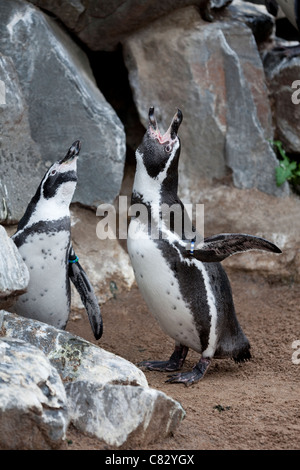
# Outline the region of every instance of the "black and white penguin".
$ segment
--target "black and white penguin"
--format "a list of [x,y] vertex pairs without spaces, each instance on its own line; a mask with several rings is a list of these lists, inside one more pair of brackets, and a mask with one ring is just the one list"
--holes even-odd
[[[169,228],[158,207],[180,207],[183,214],[185,209],[178,195],[178,163],[181,145],[177,132],[182,120],[182,112],[178,110],[172,121],[169,129],[163,136],[159,131],[154,114],[154,108],[149,109],[149,125],[142,142],[136,152],[136,170],[132,195],[132,208],[136,208],[137,212],[130,220],[127,243],[130,257],[139,289],[148,307],[165,333],[175,340],[175,350],[168,361],[145,361],[140,364],[150,370],[165,371],[176,371],[182,369],[189,347],[200,354],[200,360],[191,371],[172,375],[168,382],[181,382],[187,385],[195,383],[203,377],[212,358],[232,358],[237,362],[250,360],[250,345],[238,322],[234,307],[230,283],[220,261],[233,254],[249,250],[263,250],[280,253],[280,249],[265,239],[245,234],[221,234],[203,239],[201,236],[188,228],[186,233],[177,229],[183,226],[173,221]],[[147,216],[142,216],[144,206],[147,210]]]
[[69,319],[71,295],[69,278],[73,282],[86,309],[95,338],[99,339],[102,335],[103,328],[100,308],[93,289],[74,252],[71,241],[70,204],[77,184],[77,158],[79,154],[81,145],[77,139],[72,145],[63,159],[54,163],[45,174],[34,196],[31,200],[12,238],[29,270],[30,278],[27,292],[19,297],[14,307],[17,314],[44,322],[64,330]]

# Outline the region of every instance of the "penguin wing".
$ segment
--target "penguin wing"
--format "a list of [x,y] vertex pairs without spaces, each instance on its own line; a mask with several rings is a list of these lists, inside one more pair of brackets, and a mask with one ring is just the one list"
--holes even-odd
[[68,271],[69,277],[76,288],[80,296],[82,302],[86,309],[91,327],[94,335],[97,340],[101,338],[103,331],[103,323],[100,308],[92,286],[84,270],[80,264],[72,246],[71,245],[69,252],[69,267]]
[[199,247],[195,246],[193,252],[189,251],[191,256],[203,262],[219,262],[232,255],[242,252],[253,250],[259,250],[268,251],[276,253],[281,253],[281,250],[274,244],[263,238],[246,234],[235,233],[231,234],[224,233],[205,238],[203,242]]

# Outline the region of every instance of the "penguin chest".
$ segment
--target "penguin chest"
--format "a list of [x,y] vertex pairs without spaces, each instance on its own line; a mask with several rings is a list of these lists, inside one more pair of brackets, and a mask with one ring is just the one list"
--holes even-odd
[[149,309],[157,321],[164,332],[178,342],[196,351],[201,352],[201,348],[199,336],[194,321],[192,313],[188,305],[185,301],[181,293],[179,284],[174,272],[170,268],[163,254],[162,249],[155,241],[145,236],[133,239],[128,237],[128,250],[138,286],[141,293]]
[[21,315],[26,317],[35,319],[52,325],[58,328],[64,328],[68,320],[70,307],[70,289],[68,275],[67,257],[70,243],[70,232],[63,230],[49,233],[35,233],[29,234],[25,241],[19,248],[20,253],[29,270],[30,278],[28,288],[26,293],[19,297],[16,307],[16,312]]

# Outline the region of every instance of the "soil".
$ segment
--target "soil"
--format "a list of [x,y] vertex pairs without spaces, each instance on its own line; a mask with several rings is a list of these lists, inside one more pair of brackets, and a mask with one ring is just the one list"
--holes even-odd
[[[182,384],[166,384],[167,373],[144,371],[150,387],[160,390],[181,403],[187,415],[172,436],[143,447],[124,447],[125,449],[172,450],[290,450],[299,448],[300,424],[299,389],[300,365],[295,341],[300,340],[299,307],[299,284],[270,283],[264,278],[254,278],[245,272],[228,272],[231,282],[238,319],[251,344],[252,360],[239,365],[228,359],[213,361],[203,380],[188,388]],[[98,342],[94,341],[86,316],[75,313],[68,325],[68,330],[136,364],[145,359],[167,359],[173,351],[174,342],[162,332],[149,312],[137,288],[133,287],[129,292],[121,293],[103,305],[104,335]],[[104,444],[93,438],[84,435],[71,427],[67,434],[67,449],[72,450],[86,450],[109,449]],[[189,351],[183,370],[190,370],[199,359],[198,353]]]

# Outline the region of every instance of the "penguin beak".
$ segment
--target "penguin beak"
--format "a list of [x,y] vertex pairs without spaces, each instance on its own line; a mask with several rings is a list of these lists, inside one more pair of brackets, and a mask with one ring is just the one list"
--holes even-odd
[[174,116],[171,123],[169,128],[163,136],[161,134],[158,128],[156,119],[154,115],[154,107],[150,107],[149,112],[149,126],[148,128],[151,136],[155,138],[162,144],[170,141],[174,141],[177,137],[179,127],[182,121],[183,117],[181,110],[177,108],[177,112]]
[[78,156],[81,148],[81,142],[78,140],[76,140],[71,146],[68,151],[66,155],[60,162],[60,164],[65,163],[69,163],[74,160],[74,158]]
[[177,109],[177,113],[174,116],[171,123],[169,128],[165,134],[164,134],[163,139],[165,142],[168,138],[168,140],[175,140],[177,136],[179,127],[183,119],[183,117],[182,113],[180,109]]
[[152,128],[153,132],[157,132],[158,130],[157,123],[156,119],[154,115],[154,107],[150,107],[149,110],[149,126]]

